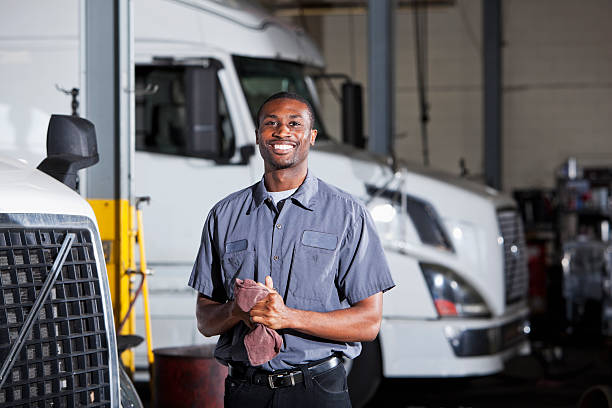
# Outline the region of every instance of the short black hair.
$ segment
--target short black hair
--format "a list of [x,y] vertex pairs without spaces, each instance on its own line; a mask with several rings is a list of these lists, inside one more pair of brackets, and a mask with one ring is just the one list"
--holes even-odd
[[314,118],[315,120],[314,110],[311,104],[307,99],[300,95],[290,92],[281,91],[283,92],[278,92],[270,96],[263,102],[258,110],[256,118],[257,120],[256,128],[259,128],[260,117],[262,112],[263,107],[269,102],[278,99],[292,99],[300,102],[306,105],[308,111],[308,115],[310,120],[310,128],[312,129],[314,126]]

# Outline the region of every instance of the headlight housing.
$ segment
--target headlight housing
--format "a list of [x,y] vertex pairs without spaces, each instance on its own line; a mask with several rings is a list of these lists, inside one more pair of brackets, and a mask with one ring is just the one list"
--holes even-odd
[[373,186],[366,186],[368,193],[372,196],[367,205],[383,242],[392,247],[400,247],[407,242],[407,232],[409,228],[414,230],[422,243],[441,249],[454,252],[454,248],[438,215],[432,205],[425,201],[397,191],[386,189],[381,190]]
[[437,311],[440,317],[491,317],[490,311],[483,299],[476,291],[473,287],[466,282],[452,270],[440,265],[421,263],[420,265],[434,302]]
[[403,245],[407,242],[407,224],[408,220],[405,213],[402,213],[400,206],[390,200],[383,198],[374,198],[368,203],[367,207],[376,226],[380,238],[385,246],[397,249],[401,249]]

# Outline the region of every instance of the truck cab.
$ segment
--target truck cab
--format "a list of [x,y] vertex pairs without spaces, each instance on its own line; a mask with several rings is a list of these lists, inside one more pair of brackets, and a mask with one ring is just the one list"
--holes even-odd
[[268,95],[281,90],[300,93],[314,105],[319,135],[309,157],[309,169],[319,177],[365,201],[378,227],[397,287],[385,295],[382,326],[375,351],[383,377],[459,377],[491,374],[502,370],[506,358],[530,350],[526,335],[529,330],[527,299],[528,278],[522,225],[514,201],[506,195],[484,186],[404,162],[392,169],[387,159],[339,142],[326,132],[314,78],[324,70],[324,62],[313,42],[298,28],[289,26],[245,2],[177,2],[160,1],[135,3],[136,113],[136,192],[154,197],[146,217],[157,220],[156,225],[148,227],[149,263],[157,272],[158,284],[151,282],[155,325],[178,327],[155,341],[172,343],[185,342],[185,333],[193,333],[193,340],[201,343],[193,318],[183,312],[191,313],[196,294],[183,286],[199,244],[199,234],[208,211],[221,198],[261,179],[264,165],[254,152],[256,111]]

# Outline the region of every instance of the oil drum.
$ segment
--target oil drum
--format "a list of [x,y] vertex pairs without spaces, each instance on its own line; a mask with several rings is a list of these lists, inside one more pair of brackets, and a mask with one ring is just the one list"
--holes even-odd
[[155,407],[196,407],[223,408],[224,386],[224,380],[227,375],[227,368],[216,361],[213,356],[214,344],[209,345],[162,348],[154,350],[155,361],[153,371],[153,403]]

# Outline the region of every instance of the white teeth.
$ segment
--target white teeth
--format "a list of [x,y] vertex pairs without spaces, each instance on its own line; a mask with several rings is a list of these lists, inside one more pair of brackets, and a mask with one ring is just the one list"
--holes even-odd
[[283,145],[277,144],[273,146],[273,147],[278,150],[287,150],[292,149],[292,146],[290,145]]

